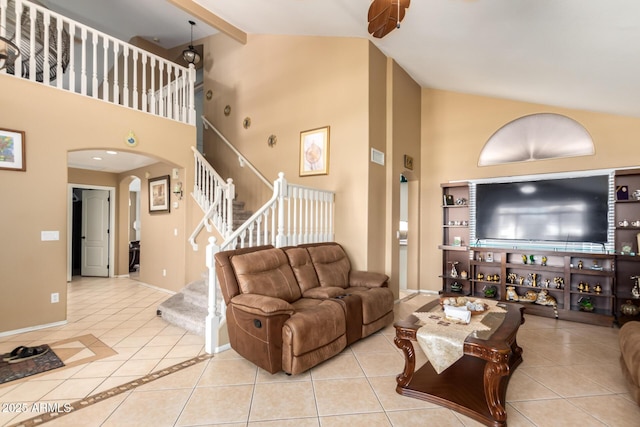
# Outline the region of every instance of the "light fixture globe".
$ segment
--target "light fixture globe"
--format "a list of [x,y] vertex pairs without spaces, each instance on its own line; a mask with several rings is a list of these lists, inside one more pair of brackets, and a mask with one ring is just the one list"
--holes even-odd
[[13,65],[16,59],[20,54],[18,46],[10,40],[4,37],[0,36],[0,70],[4,69],[8,65]]
[[193,45],[193,26],[195,26],[195,21],[188,21],[191,26],[191,41],[187,49],[183,50],[182,54],[183,58],[187,63],[192,64],[196,64],[200,62],[201,57],[199,53],[195,49]]

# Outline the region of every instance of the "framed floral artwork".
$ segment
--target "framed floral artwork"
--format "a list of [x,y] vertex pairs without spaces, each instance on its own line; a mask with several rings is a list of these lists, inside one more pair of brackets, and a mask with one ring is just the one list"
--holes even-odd
[[6,129],[0,129],[0,170],[26,171],[25,136],[25,132],[21,131]]
[[329,126],[314,129],[301,132],[300,137],[300,176],[325,175],[329,173]]

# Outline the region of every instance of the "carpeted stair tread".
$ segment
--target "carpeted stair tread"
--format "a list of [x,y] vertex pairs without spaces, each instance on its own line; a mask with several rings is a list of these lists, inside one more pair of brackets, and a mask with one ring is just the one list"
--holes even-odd
[[178,293],[170,297],[159,305],[158,310],[163,319],[170,323],[183,328],[200,336],[204,336],[205,332],[205,321],[208,313],[207,309],[190,303],[186,302],[182,293]]
[[195,281],[188,284],[180,293],[183,294],[185,302],[206,309],[208,308],[208,286],[207,282],[203,279]]

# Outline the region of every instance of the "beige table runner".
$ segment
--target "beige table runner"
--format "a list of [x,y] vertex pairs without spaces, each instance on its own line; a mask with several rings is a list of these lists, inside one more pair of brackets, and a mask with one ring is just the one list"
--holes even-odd
[[460,324],[452,322],[445,317],[442,307],[438,305],[428,312],[417,312],[413,313],[420,321],[421,326],[417,332],[417,341],[438,374],[442,372],[462,357],[464,353],[464,342],[469,334],[484,331],[490,331],[503,322],[482,322],[493,313],[506,313],[506,310],[498,306],[496,300],[481,300],[490,306],[488,310],[483,314],[471,316],[471,322],[467,324]]

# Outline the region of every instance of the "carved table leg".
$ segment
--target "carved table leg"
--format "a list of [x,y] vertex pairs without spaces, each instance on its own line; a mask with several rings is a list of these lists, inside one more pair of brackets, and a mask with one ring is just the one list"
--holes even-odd
[[402,387],[408,385],[412,378],[415,370],[415,351],[411,340],[407,339],[399,338],[394,336],[394,342],[398,348],[402,350],[405,356],[405,362],[404,371],[396,377],[398,385]]
[[503,378],[509,374],[509,366],[507,362],[492,362],[490,361],[486,363],[484,371],[484,387],[486,400],[488,407],[493,419],[501,423],[504,422],[506,426],[506,420],[507,416],[505,406],[505,402],[502,401],[502,395],[503,393],[501,387]]

